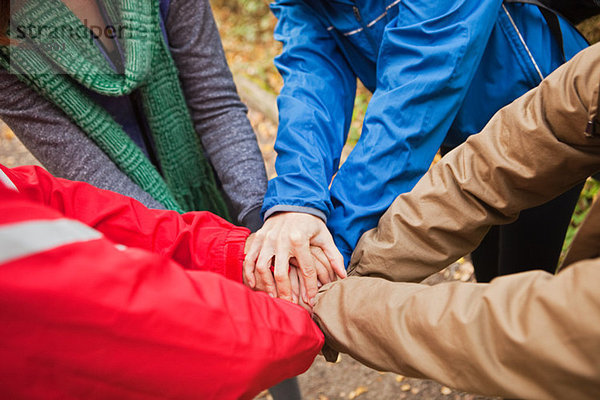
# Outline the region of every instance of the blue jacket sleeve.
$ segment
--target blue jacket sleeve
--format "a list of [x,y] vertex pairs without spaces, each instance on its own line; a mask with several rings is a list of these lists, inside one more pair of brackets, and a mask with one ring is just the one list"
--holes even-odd
[[346,162],[340,169],[331,187],[333,210],[328,222],[336,243],[347,262],[361,234],[376,225],[378,219],[397,195],[410,190],[427,170],[450,127],[460,107],[483,54],[501,5],[501,0],[485,1],[460,0],[448,2],[434,2],[427,0],[408,0],[401,2],[398,16],[388,24],[381,44],[378,61],[377,88],[368,107],[361,138]]
[[275,63],[284,80],[284,86],[278,98],[279,116],[279,127],[275,149],[278,155],[275,166],[278,176],[269,182],[262,212],[269,214],[281,207],[288,211],[308,209],[318,210],[317,214],[326,220],[332,209],[329,191],[331,180],[339,165],[339,159],[350,124],[356,88],[356,78],[339,49],[335,40],[317,13],[301,1],[289,0],[275,1],[271,8],[278,20],[274,37],[283,43],[283,53],[275,59]]

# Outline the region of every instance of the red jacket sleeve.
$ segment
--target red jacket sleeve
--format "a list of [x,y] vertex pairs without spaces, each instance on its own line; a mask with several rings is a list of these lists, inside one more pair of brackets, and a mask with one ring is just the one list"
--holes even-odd
[[54,177],[42,168],[29,166],[12,169],[0,166],[22,194],[32,201],[41,203],[58,211],[66,217],[78,220],[102,233],[112,241],[126,246],[140,248],[169,257],[186,268],[216,272],[242,283],[242,265],[245,242],[249,234],[249,229],[235,226],[215,215],[207,212],[192,212],[181,215],[173,211],[157,210],[149,209],[134,199],[109,191],[99,189],[86,183],[66,180]]
[[[322,335],[306,311],[293,304],[268,297],[214,273],[183,268],[172,260],[142,249],[120,246],[76,220],[69,219],[60,211],[31,200],[27,196],[43,195],[29,186],[16,182],[25,195],[0,187],[0,360],[0,385],[4,397],[34,399],[62,398],[67,399],[93,398],[100,399],[250,399],[262,390],[284,379],[301,373],[309,367],[323,343]],[[75,184],[67,189],[54,186],[46,204],[64,204],[64,209],[71,210],[72,198],[84,193],[112,200],[112,195]],[[46,175],[37,173],[44,185],[55,182]],[[104,222],[99,216],[96,223],[103,226]]]

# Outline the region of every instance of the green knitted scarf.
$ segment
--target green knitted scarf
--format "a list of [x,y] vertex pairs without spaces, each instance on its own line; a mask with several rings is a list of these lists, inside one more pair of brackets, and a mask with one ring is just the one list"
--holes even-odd
[[[120,41],[125,53],[124,73],[120,74],[114,71],[91,37],[90,30],[59,0],[29,0],[12,15],[9,36],[16,42],[10,46],[0,46],[0,65],[17,76],[65,112],[110,158],[120,169],[145,191],[168,208],[181,212],[196,210],[209,210],[227,218],[227,209],[221,194],[217,188],[211,167],[204,155],[202,147],[194,128],[178,77],[178,72],[162,35],[159,17],[159,2],[154,0],[106,0],[104,4],[109,17],[122,28]],[[107,112],[88,97],[79,85],[102,95],[123,96],[138,90],[155,146],[162,176],[144,154]]]

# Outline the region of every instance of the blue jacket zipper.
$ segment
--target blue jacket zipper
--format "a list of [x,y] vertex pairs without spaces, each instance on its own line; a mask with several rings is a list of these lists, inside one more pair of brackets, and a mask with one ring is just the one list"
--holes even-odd
[[366,37],[369,42],[371,46],[376,55],[378,51],[378,46],[376,42],[369,32],[367,24],[364,21],[362,17],[356,0],[353,0],[353,13],[357,22],[359,22],[362,27]]

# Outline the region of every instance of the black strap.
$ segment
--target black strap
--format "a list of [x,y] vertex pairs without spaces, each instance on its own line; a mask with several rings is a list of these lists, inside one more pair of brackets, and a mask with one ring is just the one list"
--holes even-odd
[[563,62],[567,62],[566,61],[562,31],[560,27],[560,23],[558,17],[559,13],[538,0],[504,0],[504,2],[509,3],[525,3],[535,5],[538,7],[548,26],[553,36],[559,45],[561,52]]
[[569,22],[574,26],[589,18],[600,14],[600,0],[504,0],[505,3],[526,3],[545,8],[559,15]]
[[563,37],[561,29],[559,20],[556,14],[544,7],[538,7],[541,13],[545,20],[548,25],[551,32],[558,44],[561,51],[562,59],[563,63],[567,60],[565,55]]
[[541,8],[545,9],[554,13],[557,13],[557,10],[555,10],[549,7],[549,6],[538,0],[504,0],[505,3],[525,3],[535,5]]

